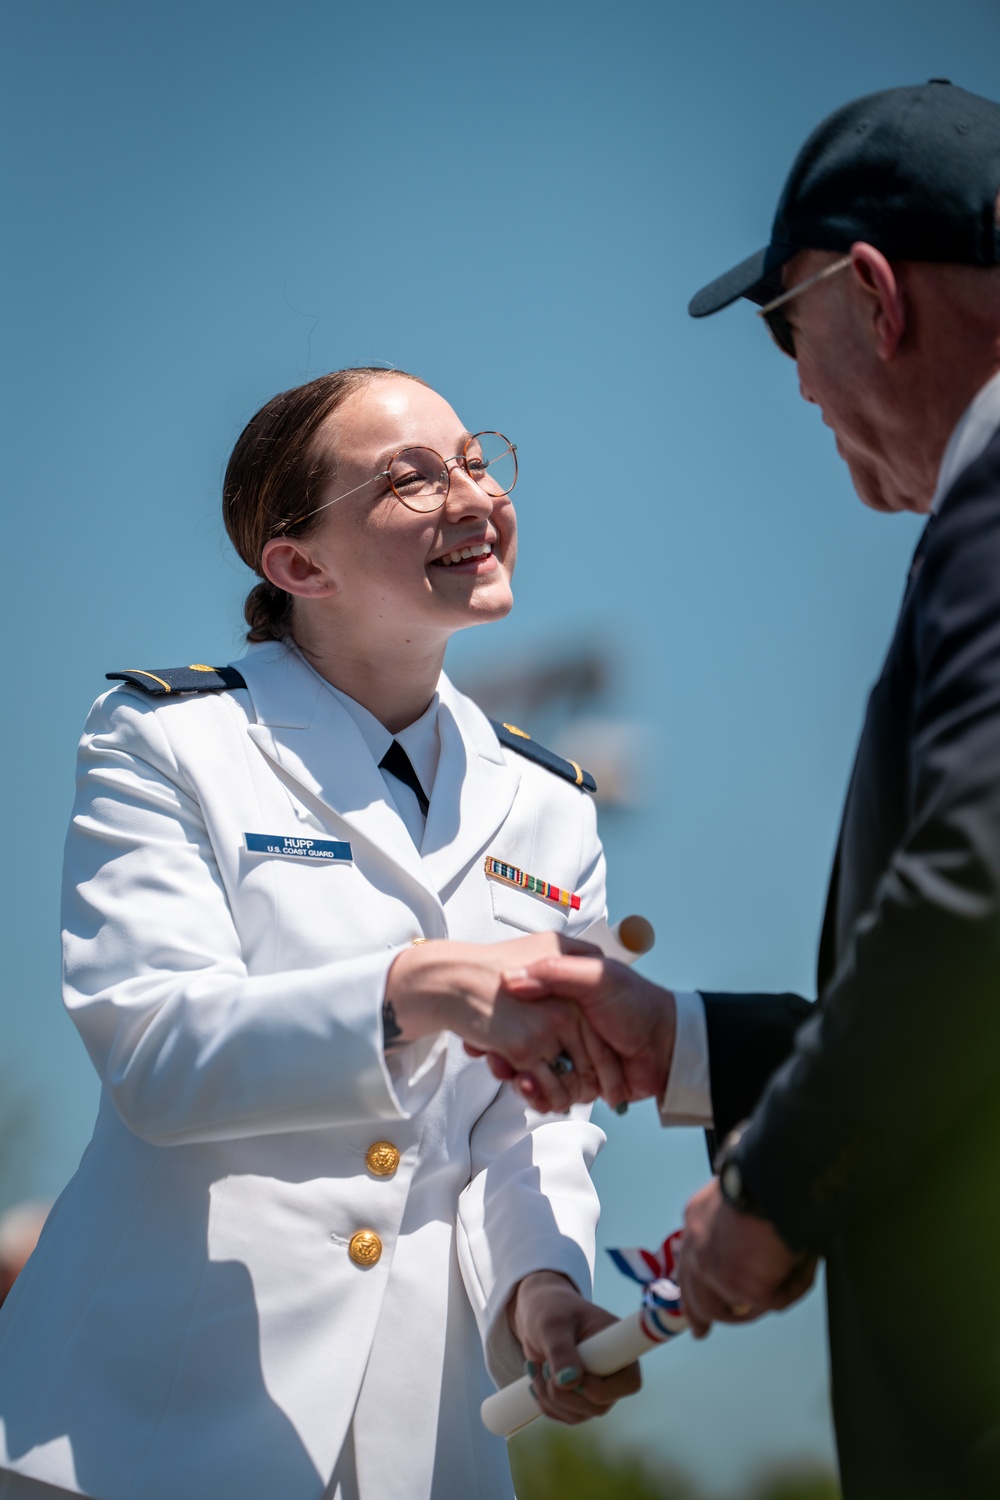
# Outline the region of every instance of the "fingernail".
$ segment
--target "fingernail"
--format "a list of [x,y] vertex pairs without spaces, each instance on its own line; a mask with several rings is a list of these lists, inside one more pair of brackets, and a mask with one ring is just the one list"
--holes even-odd
[[537,1364],[530,1360],[525,1360],[523,1367],[525,1373],[532,1378],[537,1374],[538,1368]]
[[628,1101],[623,1101],[614,1107],[614,1111],[617,1115],[621,1116],[625,1115],[628,1111],[629,1106]]
[[551,1373],[549,1364],[547,1361],[542,1364],[542,1376],[545,1381],[549,1381],[551,1377]]
[[533,1385],[529,1385],[528,1389],[533,1399],[537,1402],[539,1401],[539,1397]]
[[502,982],[505,984],[518,982],[529,978],[527,968],[520,968],[504,971],[502,975]]
[[556,1374],[556,1383],[563,1387],[569,1386],[579,1382],[581,1378],[581,1372],[579,1368],[571,1365],[563,1368]]

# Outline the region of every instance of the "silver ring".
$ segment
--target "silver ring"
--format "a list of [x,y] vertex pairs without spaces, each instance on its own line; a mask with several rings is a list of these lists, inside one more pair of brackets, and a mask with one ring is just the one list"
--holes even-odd
[[574,1063],[571,1057],[565,1051],[561,1051],[551,1062],[550,1067],[553,1073],[558,1077],[564,1077],[572,1074],[575,1070]]

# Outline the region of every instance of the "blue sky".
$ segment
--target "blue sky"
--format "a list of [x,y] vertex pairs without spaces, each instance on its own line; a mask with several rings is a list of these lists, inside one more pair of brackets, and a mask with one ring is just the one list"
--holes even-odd
[[[348,6],[331,0],[44,3],[8,12],[4,63],[7,367],[2,408],[7,486],[4,786],[7,926],[0,1081],[34,1107],[35,1128],[22,1189],[51,1196],[69,1176],[89,1135],[97,1084],[58,999],[58,870],[79,729],[110,668],[226,660],[239,653],[245,573],[226,544],[217,501],[225,459],[243,422],[273,392],[345,363],[387,362],[418,372],[444,393],[471,427],[499,427],[519,443],[521,552],[513,617],[456,641],[449,661],[469,681],[543,650],[591,642],[617,663],[608,706],[647,729],[650,763],[639,810],[607,819],[612,914],[643,910],[660,932],[646,970],[678,986],[811,989],[815,944],[838,815],[867,691],[885,651],[918,523],[863,510],[825,430],[746,304],[696,325],[684,310],[699,285],[766,241],[774,202],[797,145],[828,110],[865,91],[940,75],[996,96],[1000,14],[994,0],[875,0],[664,3]],[[815,1296],[789,1316],[652,1357],[643,1395],[609,1419],[608,1434],[644,1439],[718,1487],[776,1456],[829,1452],[821,1307]],[[648,1104],[615,1121],[597,1173],[604,1198],[603,1244],[658,1243],[707,1169],[700,1138],[661,1133]],[[601,1272],[598,1295],[623,1312],[630,1294]]]

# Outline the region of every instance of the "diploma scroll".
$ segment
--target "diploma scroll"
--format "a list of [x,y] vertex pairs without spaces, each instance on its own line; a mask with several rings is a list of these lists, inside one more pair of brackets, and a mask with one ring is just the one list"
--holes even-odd
[[[653,1348],[668,1341],[688,1328],[688,1321],[682,1310],[678,1288],[673,1278],[681,1234],[677,1232],[667,1239],[657,1254],[639,1250],[609,1251],[619,1269],[644,1285],[642,1304],[639,1311],[602,1330],[581,1343],[578,1350],[583,1367],[589,1373],[601,1376],[616,1373]],[[542,1414],[531,1388],[532,1381],[527,1375],[485,1399],[481,1407],[481,1419],[489,1431],[507,1438]]]
[[611,927],[605,918],[600,919],[578,935],[581,941],[589,942],[600,948],[605,957],[630,965],[639,957],[651,950],[655,941],[655,932],[648,920],[638,915],[629,915]]

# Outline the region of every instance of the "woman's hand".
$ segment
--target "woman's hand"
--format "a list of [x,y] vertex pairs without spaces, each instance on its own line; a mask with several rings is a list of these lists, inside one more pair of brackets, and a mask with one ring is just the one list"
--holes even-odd
[[[401,952],[390,967],[385,992],[386,1032],[392,1027],[396,1045],[445,1029],[463,1038],[471,1055],[490,1053],[506,1058],[515,1072],[532,1081],[535,1087],[524,1091],[532,1106],[540,1110],[567,1110],[572,1103],[625,1095],[622,1072],[615,1052],[595,1034],[574,1002],[556,999],[525,1005],[501,990],[501,974],[561,954],[593,955],[599,951],[588,944],[551,933],[541,933],[501,943],[483,945],[432,940]],[[563,1052],[573,1063],[572,1073],[557,1076],[550,1065]]]
[[508,1323],[525,1353],[525,1370],[532,1378],[533,1389],[544,1414],[571,1426],[603,1414],[621,1397],[636,1393],[642,1384],[638,1361],[611,1376],[599,1377],[583,1371],[577,1346],[583,1340],[618,1320],[611,1314],[582,1297],[568,1277],[553,1271],[540,1271],[527,1275],[518,1285],[507,1306]]
[[[618,962],[606,958],[551,957],[522,972],[508,972],[502,977],[505,990],[519,1000],[532,1003],[551,998],[569,1000],[580,1007],[586,1026],[616,1058],[624,1082],[621,1097],[604,1096],[612,1107],[648,1097],[663,1098],[670,1072],[676,1035],[676,1000],[674,994]],[[533,1103],[534,1079],[519,1079],[506,1061],[491,1055],[489,1065],[498,1078],[509,1080]]]

